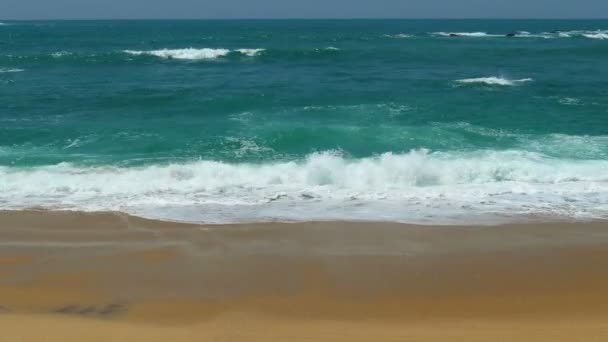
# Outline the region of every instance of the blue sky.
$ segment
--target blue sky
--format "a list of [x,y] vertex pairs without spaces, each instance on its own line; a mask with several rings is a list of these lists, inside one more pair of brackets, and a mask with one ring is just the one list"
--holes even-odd
[[451,1],[443,0],[212,0],[0,0],[0,19],[88,19],[105,18],[109,19],[182,18],[346,18],[578,18],[608,18],[608,0],[507,0],[503,1],[469,0]]

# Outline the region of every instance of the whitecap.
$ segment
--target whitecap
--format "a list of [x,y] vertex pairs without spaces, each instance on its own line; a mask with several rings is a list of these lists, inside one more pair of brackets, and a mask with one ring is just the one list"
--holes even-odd
[[71,55],[71,52],[65,51],[59,51],[51,54],[52,57],[57,58],[65,57],[66,56]]
[[410,34],[400,33],[398,34],[388,34],[382,35],[387,38],[401,39],[406,38],[410,38],[414,36]]
[[558,102],[563,105],[578,106],[582,105],[580,99],[576,98],[569,97],[559,98]]
[[0,68],[0,73],[16,73],[25,71],[24,69],[12,68]]
[[597,39],[601,40],[608,39],[608,33],[600,32],[596,33],[587,33],[582,35],[583,37],[591,39]]
[[167,49],[143,51],[129,50],[124,50],[125,53],[137,56],[146,55],[153,56],[165,59],[196,60],[215,59],[226,56],[230,53],[230,50],[221,48],[217,49],[207,48],[198,49],[192,48],[187,48],[183,49]]
[[256,49],[237,49],[236,51],[247,56],[252,57],[257,56],[261,54],[266,50],[264,49],[258,48]]
[[436,32],[432,34],[435,35],[447,37],[500,37],[505,35],[503,35],[489,34],[485,32]]
[[492,85],[509,86],[513,86],[521,83],[533,81],[531,78],[527,78],[512,80],[500,77],[482,77],[480,78],[472,78],[456,80],[455,82],[463,84],[481,84]]

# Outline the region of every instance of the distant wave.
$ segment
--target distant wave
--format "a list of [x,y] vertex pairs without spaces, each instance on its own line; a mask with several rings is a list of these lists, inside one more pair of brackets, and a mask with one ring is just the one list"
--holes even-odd
[[214,59],[228,55],[231,51],[227,49],[215,49],[205,48],[201,49],[187,48],[185,49],[172,49],[152,50],[146,51],[124,50],[125,53],[137,56],[146,55],[167,59],[180,59],[189,60],[210,59]]
[[547,39],[570,38],[578,38],[601,39],[608,39],[608,31],[604,30],[573,30],[569,31],[556,31],[535,33],[531,33],[523,31],[515,33],[515,37],[526,38],[543,38]]
[[235,49],[219,48],[195,48],[173,49],[141,50],[127,50],[97,51],[93,52],[60,50],[38,54],[8,55],[0,55],[0,62],[11,63],[15,60],[24,61],[45,61],[55,63],[72,63],[77,62],[91,64],[97,64],[121,62],[132,62],[135,57],[142,58],[156,58],[164,60],[199,61],[229,60],[236,62],[242,59],[263,57],[267,60],[282,60],[289,59],[293,60],[302,59],[335,57],[342,50],[334,46],[316,47],[290,49],[240,48]]
[[398,34],[386,34],[382,37],[391,38],[397,39],[410,38],[414,36],[410,34],[400,33]]
[[51,54],[51,56],[55,58],[59,58],[71,55],[73,53],[66,51],[59,51]]
[[582,35],[586,38],[595,39],[605,40],[603,39],[608,39],[608,33],[604,32],[600,32],[598,33],[590,33],[584,34]]
[[514,80],[510,80],[505,78],[499,77],[483,77],[479,78],[472,78],[456,80],[455,82],[465,84],[481,84],[492,85],[509,86],[513,86],[521,83],[533,81],[533,79],[529,78],[520,79]]
[[330,46],[327,47],[319,49],[315,49],[315,51],[322,51],[333,52],[340,51],[340,49],[336,47]]
[[608,39],[608,30],[573,30],[569,31],[557,31],[533,33],[526,31],[519,31],[507,32],[500,34],[496,33],[478,32],[436,32],[428,33],[432,36],[447,37],[458,37],[481,38],[503,37],[526,38],[541,38],[546,39],[569,38]]
[[0,73],[14,73],[23,72],[24,70],[25,69],[10,68],[12,69],[4,68],[0,68]]
[[265,49],[240,49],[232,50],[220,48],[215,49],[209,48],[195,49],[197,48],[187,48],[183,49],[167,49],[143,51],[129,50],[124,50],[125,53],[137,56],[146,55],[153,56],[165,59],[197,60],[214,59],[227,56],[232,53],[236,53],[251,57],[256,56],[265,51]]
[[558,103],[559,103],[563,105],[574,106],[581,106],[581,100],[577,98],[569,97],[559,98]]
[[484,32],[434,32],[433,35],[447,37],[498,37],[503,36],[505,35],[491,34]]
[[260,48],[256,48],[258,49],[237,49],[236,51],[247,56],[252,57],[256,56],[262,53],[267,50]]

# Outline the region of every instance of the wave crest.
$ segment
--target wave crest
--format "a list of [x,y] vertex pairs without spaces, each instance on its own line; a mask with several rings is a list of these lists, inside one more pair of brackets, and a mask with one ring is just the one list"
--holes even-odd
[[264,52],[265,50],[266,49],[258,48],[256,49],[237,49],[236,51],[244,55],[251,57],[257,56]]
[[[608,201],[608,160],[559,160],[539,153],[519,151],[433,152],[426,150],[416,150],[403,154],[388,153],[363,159],[349,159],[335,152],[314,153],[304,160],[255,164],[231,164],[214,161],[201,161],[189,163],[126,168],[114,167],[82,167],[66,164],[25,169],[0,167],[0,208],[11,209],[38,207],[57,209],[100,210],[119,210],[137,214],[143,212],[158,213],[161,208],[196,208],[197,221],[215,221],[209,217],[223,208],[223,223],[252,219],[247,215],[258,215],[261,210],[278,210],[272,213],[266,212],[264,219],[293,218],[294,210],[312,205],[328,217],[348,219],[356,212],[359,218],[378,219],[393,215],[391,219],[408,220],[408,214],[445,215],[437,206],[468,212],[476,208],[481,212],[529,213],[538,210],[544,213],[559,213],[570,217],[583,211],[587,215],[605,215]],[[312,211],[308,208],[303,219],[310,220]],[[191,220],[180,216],[173,219]]]
[[189,60],[210,59],[214,59],[225,56],[230,52],[230,50],[224,49],[215,49],[205,48],[201,49],[189,48],[183,49],[167,49],[144,51],[124,50],[125,53],[137,56],[146,55],[167,59],[180,59]]
[[14,73],[23,72],[24,70],[25,69],[11,68],[0,68],[0,73]]
[[232,50],[221,48],[204,48],[200,49],[192,48],[187,48],[183,49],[172,49],[150,50],[146,51],[126,50],[122,51],[131,55],[140,56],[144,55],[153,56],[165,59],[196,60],[215,59],[227,56],[232,53],[236,53],[251,57],[257,56],[258,55],[265,51],[265,49],[240,49]]
[[599,32],[597,33],[590,33],[584,34],[582,35],[586,38],[595,39],[605,40],[603,39],[608,39],[608,33],[604,32]]
[[410,38],[414,36],[410,34],[401,33],[397,33],[399,34],[384,34],[383,37],[390,38],[399,39]]
[[530,82],[534,80],[530,78],[527,78],[512,80],[500,77],[483,77],[479,78],[472,78],[456,80],[455,82],[463,84],[483,84],[490,85],[509,86],[513,86],[521,83]]
[[434,32],[433,35],[445,37],[500,37],[505,35],[490,34],[485,32]]

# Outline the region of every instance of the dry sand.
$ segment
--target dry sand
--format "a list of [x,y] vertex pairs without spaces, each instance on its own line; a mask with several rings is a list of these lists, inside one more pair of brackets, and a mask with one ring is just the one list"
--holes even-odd
[[608,341],[608,223],[562,223],[484,227],[439,227],[378,223],[349,223],[263,224],[208,226],[158,222],[109,213],[101,214],[33,212],[0,212],[0,341],[415,341]]

